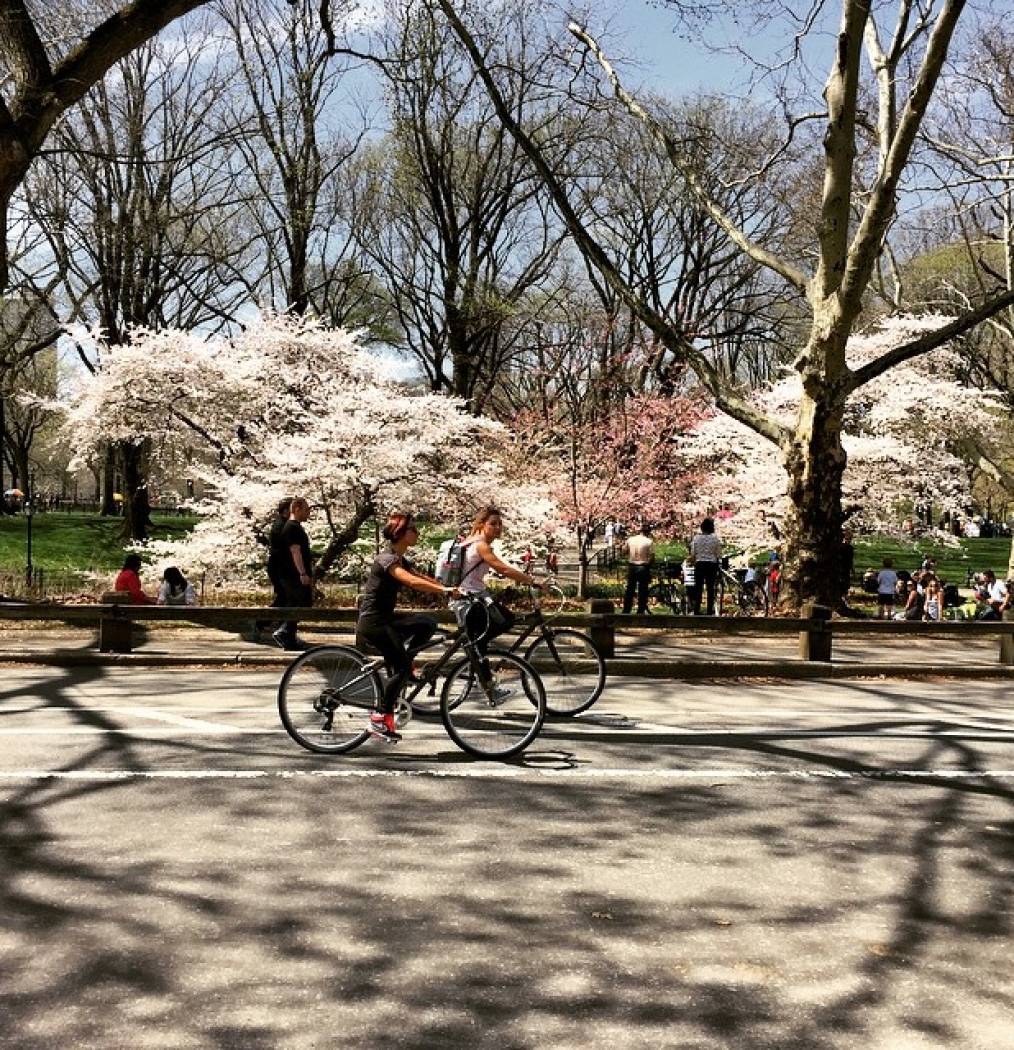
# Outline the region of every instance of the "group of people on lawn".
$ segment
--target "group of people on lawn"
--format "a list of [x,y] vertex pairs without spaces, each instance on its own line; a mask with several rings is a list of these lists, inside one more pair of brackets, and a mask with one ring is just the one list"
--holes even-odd
[[938,621],[946,618],[946,609],[970,607],[967,615],[982,620],[999,620],[1012,606],[1011,588],[1006,582],[998,580],[993,570],[987,569],[976,577],[972,595],[967,602],[960,597],[956,586],[948,584],[937,574],[935,564],[931,558],[925,559],[919,569],[912,573],[902,570],[895,570],[892,557],[885,557],[879,574],[868,569],[864,577],[864,585],[872,588],[875,582],[878,605],[878,618],[885,619]]

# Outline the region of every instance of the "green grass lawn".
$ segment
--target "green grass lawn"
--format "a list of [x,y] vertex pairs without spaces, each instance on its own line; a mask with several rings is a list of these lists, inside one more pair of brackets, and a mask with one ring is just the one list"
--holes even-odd
[[911,571],[918,568],[924,556],[933,557],[937,563],[937,574],[948,582],[964,587],[968,571],[979,572],[992,568],[1000,579],[1005,577],[1011,550],[1010,538],[990,539],[962,539],[959,546],[946,546],[920,541],[909,544],[880,537],[863,537],[856,540],[855,574],[859,578],[868,567],[879,571],[885,557],[891,557],[895,567]]
[[[978,572],[992,568],[1001,579],[1005,576],[1011,549],[1010,538],[990,539],[960,539],[955,547],[921,540],[906,542],[887,537],[865,536],[855,538],[855,579],[859,579],[867,568],[881,569],[884,557],[891,557],[896,569],[914,570],[919,567],[923,558],[928,555],[936,560],[938,574],[948,582],[964,587],[968,571]],[[656,545],[657,557],[668,557],[670,561],[682,560],[686,552],[686,546],[662,542]]]
[[[33,520],[33,564],[49,573],[92,572],[109,573],[118,570],[125,554],[121,519],[74,513],[39,513]],[[963,539],[954,547],[919,541],[908,543],[882,537],[857,537],[855,567],[857,579],[868,566],[879,570],[885,556],[893,558],[896,568],[915,569],[927,553],[937,559],[939,573],[948,581],[963,586],[968,572],[992,568],[1002,577],[1006,572],[1011,546],[1010,539]],[[26,520],[21,516],[1,516],[0,521],[0,572],[23,573],[26,563]],[[191,516],[156,516],[154,538],[162,539],[181,536],[192,528],[197,519]],[[685,546],[661,542],[657,546],[658,557],[679,560],[685,555]]]
[[[121,519],[87,514],[57,513],[37,513],[32,520],[32,563],[48,573],[89,572],[113,572],[121,567],[125,552]],[[0,521],[0,572],[23,572],[26,566],[27,522],[23,516],[1,516]],[[152,538],[165,539],[182,536],[192,528],[197,519],[190,516],[161,516],[156,513],[153,517],[155,527]]]

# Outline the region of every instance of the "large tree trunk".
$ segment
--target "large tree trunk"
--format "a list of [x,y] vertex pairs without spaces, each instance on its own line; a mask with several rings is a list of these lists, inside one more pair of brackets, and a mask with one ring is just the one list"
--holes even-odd
[[150,514],[150,503],[148,493],[148,452],[147,441],[140,444],[124,443],[120,446],[120,458],[123,480],[123,534],[125,539],[143,541],[147,540],[152,524]]
[[812,376],[804,376],[804,387],[794,439],[784,454],[784,463],[788,479],[782,601],[793,606],[812,601],[835,609],[839,603],[838,560],[843,528],[842,487],[847,458],[841,442],[841,427],[844,401],[828,396]]

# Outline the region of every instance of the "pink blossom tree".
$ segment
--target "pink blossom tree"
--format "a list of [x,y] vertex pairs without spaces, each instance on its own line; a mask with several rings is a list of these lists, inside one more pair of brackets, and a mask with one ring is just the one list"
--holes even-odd
[[687,497],[695,479],[679,446],[700,415],[689,399],[647,394],[597,405],[596,411],[568,412],[565,400],[557,400],[541,412],[522,413],[516,421],[519,448],[540,449],[544,483],[556,499],[560,528],[575,537],[579,564],[578,593],[584,596],[595,533],[609,519],[627,523],[646,521],[661,533],[678,531],[681,526]]

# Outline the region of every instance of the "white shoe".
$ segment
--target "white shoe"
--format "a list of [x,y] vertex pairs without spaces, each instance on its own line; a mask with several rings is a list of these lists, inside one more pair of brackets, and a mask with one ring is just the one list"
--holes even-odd
[[514,690],[505,686],[494,686],[487,694],[487,700],[491,706],[496,707],[500,706],[508,699],[514,695]]

